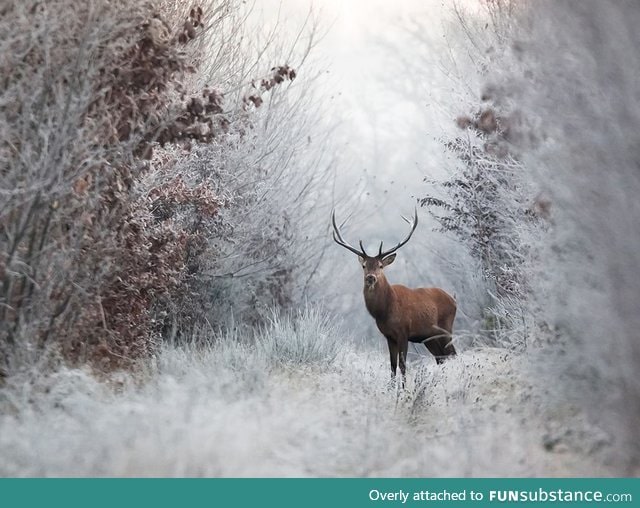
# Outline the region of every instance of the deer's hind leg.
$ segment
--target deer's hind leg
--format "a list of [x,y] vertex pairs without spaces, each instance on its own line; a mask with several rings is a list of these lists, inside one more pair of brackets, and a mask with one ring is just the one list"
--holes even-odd
[[456,311],[454,307],[453,312],[448,314],[444,319],[440,319],[438,324],[438,328],[448,336],[442,338],[442,346],[445,356],[455,356],[457,353],[452,341],[453,341],[453,337],[452,333],[455,317]]
[[452,335],[447,329],[434,325],[429,328],[428,334],[422,342],[426,346],[429,351],[435,358],[438,364],[442,364],[447,356],[454,356],[457,354],[452,342]]
[[427,349],[435,358],[438,364],[442,362],[441,357],[444,356],[444,352],[439,341],[437,336],[432,337],[426,337],[419,341],[424,344]]
[[441,346],[443,352],[443,356],[456,356],[457,354],[456,350],[453,344],[452,328],[453,324],[453,316],[449,319],[439,325],[441,326],[434,326],[433,328],[438,330],[442,335],[437,339]]

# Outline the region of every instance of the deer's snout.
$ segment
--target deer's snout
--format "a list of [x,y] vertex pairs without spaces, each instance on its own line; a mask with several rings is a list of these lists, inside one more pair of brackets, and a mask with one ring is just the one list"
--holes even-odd
[[376,276],[372,274],[369,274],[365,276],[365,283],[370,286],[374,286],[377,281],[377,280]]

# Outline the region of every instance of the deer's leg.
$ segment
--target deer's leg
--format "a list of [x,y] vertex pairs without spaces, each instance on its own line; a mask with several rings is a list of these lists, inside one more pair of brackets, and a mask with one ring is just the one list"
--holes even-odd
[[398,346],[398,350],[399,364],[402,377],[402,388],[406,387],[405,386],[406,378],[406,358],[408,350],[408,338],[403,338],[405,339],[400,340]]
[[423,341],[423,343],[431,354],[435,357],[437,363],[441,363],[441,356],[443,356],[443,352],[441,349],[437,336],[435,337],[430,337]]
[[447,323],[444,327],[434,326],[433,328],[440,332],[441,336],[436,340],[439,342],[443,357],[450,356],[455,356],[457,353],[454,346],[452,341],[453,337],[451,332],[452,328],[452,323]]
[[387,340],[390,357],[391,375],[391,379],[395,379],[397,367],[398,355],[398,350],[397,343],[392,339],[387,337]]
[[452,336],[450,332],[445,329],[435,325],[433,325],[428,332],[428,338],[423,342],[427,348],[436,359],[437,363],[440,364],[444,362],[445,357],[456,355],[456,351],[452,343]]

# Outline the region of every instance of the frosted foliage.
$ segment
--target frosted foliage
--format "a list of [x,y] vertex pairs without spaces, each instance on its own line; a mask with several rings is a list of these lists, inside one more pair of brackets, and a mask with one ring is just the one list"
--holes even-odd
[[524,69],[515,99],[523,108],[532,125],[537,125],[540,142],[537,150],[527,151],[526,164],[550,195],[553,225],[551,242],[543,255],[546,265],[536,290],[546,318],[558,329],[560,346],[567,355],[545,352],[545,361],[564,381],[565,390],[588,406],[597,407],[598,418],[612,422],[622,454],[638,464],[638,422],[640,418],[640,382],[636,373],[640,362],[640,344],[637,331],[640,327],[640,206],[637,197],[640,192],[640,152],[638,138],[640,119],[640,31],[640,5],[636,2],[591,1],[537,2],[524,31],[519,49],[519,64],[513,67]]
[[[318,230],[317,223],[326,221],[327,196],[324,190],[328,175],[318,145],[310,146],[306,136],[313,134],[324,135],[309,125],[312,115],[303,112],[312,98],[310,78],[302,76],[283,93],[272,89],[269,102],[253,113],[249,130],[243,126],[228,133],[224,141],[194,148],[187,157],[178,158],[173,169],[175,174],[206,182],[223,201],[214,226],[209,234],[206,249],[191,285],[191,292],[198,295],[197,304],[208,321],[215,325],[231,321],[252,325],[262,322],[268,316],[272,306],[287,308],[300,303],[308,290],[310,281],[315,276],[316,252],[326,239],[324,230]],[[195,306],[187,297],[181,305],[190,313]]]
[[[585,422],[576,409],[558,402],[528,382],[523,357],[496,349],[466,352],[441,367],[425,354],[409,364],[408,391],[399,395],[389,384],[386,355],[355,350],[352,340],[318,312],[310,309],[293,318],[274,318],[255,344],[242,341],[233,332],[216,338],[215,344],[204,347],[167,348],[136,377],[114,375],[108,382],[98,382],[84,370],[63,370],[55,374],[13,378],[0,392],[0,476],[64,475],[131,476],[312,476],[607,475],[612,472],[594,462],[594,453],[607,444],[608,436]],[[264,344],[285,343],[285,356],[274,355]],[[312,362],[309,355],[293,355],[294,351],[314,351]]]
[[341,345],[339,335],[339,330],[332,324],[336,318],[308,307],[296,313],[294,318],[283,316],[273,315],[269,322],[257,339],[257,351],[261,354],[272,364],[286,366],[331,364],[339,354]]
[[439,224],[440,231],[454,236],[458,240],[457,250],[466,250],[473,261],[474,269],[482,278],[484,289],[475,303],[481,308],[480,334],[492,344],[508,348],[523,348],[531,338],[526,328],[534,329],[534,324],[526,302],[530,289],[530,280],[543,227],[540,220],[531,210],[531,200],[537,191],[521,162],[506,153],[498,157],[490,152],[486,145],[496,140],[483,136],[478,129],[472,137],[471,131],[446,143],[446,147],[459,158],[460,165],[445,182],[430,181],[431,187],[439,191],[443,199],[432,195],[422,198],[421,204],[427,207]]

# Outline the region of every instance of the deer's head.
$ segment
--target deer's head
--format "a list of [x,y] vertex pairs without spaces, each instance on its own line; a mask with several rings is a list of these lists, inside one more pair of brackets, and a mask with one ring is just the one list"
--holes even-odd
[[335,209],[332,213],[333,237],[335,242],[357,255],[364,272],[364,279],[365,289],[374,290],[379,282],[385,280],[384,276],[383,269],[394,261],[396,257],[396,251],[408,242],[416,228],[418,221],[417,210],[416,208],[413,221],[403,216],[403,219],[410,224],[410,229],[409,233],[405,239],[389,250],[383,251],[383,242],[380,243],[379,251],[377,255],[371,256],[366,253],[361,240],[359,242],[359,249],[354,247],[343,239],[340,229],[337,225],[335,215]]

